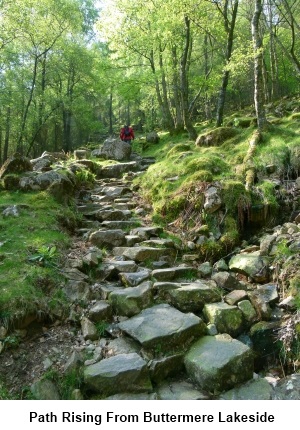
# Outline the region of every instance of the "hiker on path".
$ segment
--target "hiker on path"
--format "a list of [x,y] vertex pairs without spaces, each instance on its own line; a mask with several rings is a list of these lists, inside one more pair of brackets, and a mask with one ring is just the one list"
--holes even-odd
[[120,138],[121,140],[130,144],[131,144],[131,140],[134,140],[134,133],[133,128],[127,125],[125,125],[120,131]]

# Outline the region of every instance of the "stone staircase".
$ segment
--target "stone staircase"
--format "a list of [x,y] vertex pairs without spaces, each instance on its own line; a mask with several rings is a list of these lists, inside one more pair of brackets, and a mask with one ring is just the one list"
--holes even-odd
[[[71,268],[65,292],[72,303],[86,303],[81,318],[82,345],[79,358],[76,350],[71,356],[66,371],[79,363],[84,369],[84,388],[87,398],[132,399],[203,399],[216,398],[221,394],[245,382],[251,387],[252,399],[270,399],[273,387],[264,379],[253,380],[255,354],[249,346],[236,338],[249,328],[249,313],[254,312],[256,321],[257,315],[247,296],[245,289],[234,277],[235,290],[244,292],[238,296],[248,304],[244,307],[238,306],[239,298],[228,303],[224,299],[227,291],[211,278],[203,277],[200,270],[193,265],[179,263],[180,248],[172,240],[161,238],[164,229],[145,223],[137,214],[141,207],[141,203],[130,179],[105,178],[97,181],[94,189],[80,194],[77,205],[84,218],[83,225],[79,233],[87,248],[82,261],[69,259],[67,271]],[[91,270],[95,281],[91,286],[87,275]],[[86,349],[93,355],[84,361],[83,353]],[[145,160],[145,167],[154,160]],[[258,389],[253,388],[258,383]]]

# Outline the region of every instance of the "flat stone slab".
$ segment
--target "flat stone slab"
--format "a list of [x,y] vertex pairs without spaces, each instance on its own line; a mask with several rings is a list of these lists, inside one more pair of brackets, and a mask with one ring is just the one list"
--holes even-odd
[[194,280],[197,278],[198,272],[195,268],[189,266],[187,267],[175,267],[163,269],[156,269],[152,271],[152,276],[158,281],[172,281],[177,279]]
[[133,261],[127,260],[127,261],[107,260],[106,259],[105,264],[112,266],[120,273],[122,272],[127,273],[136,272],[138,268],[137,264]]
[[133,287],[137,286],[150,278],[151,271],[147,269],[143,270],[137,272],[129,273],[124,272],[119,274],[119,278],[124,286],[127,287]]
[[84,370],[84,381],[86,388],[97,393],[106,395],[107,396],[123,392],[136,393],[153,391],[147,367],[147,363],[136,353],[131,353],[129,354],[121,354],[102,360],[99,362],[86,367]]
[[228,391],[223,394],[219,397],[219,400],[272,400],[273,388],[269,382],[263,378],[262,379],[254,380],[250,381],[245,384],[241,386]]
[[215,394],[232,388],[236,385],[252,379],[254,363],[253,354],[250,348],[241,342],[230,337],[229,335],[224,334],[215,336],[206,336],[194,343],[184,359],[186,370],[191,379],[197,384],[199,388]]
[[130,219],[132,220],[122,221],[104,221],[101,223],[101,227],[103,227],[109,230],[118,229],[124,230],[132,227],[140,223],[140,221],[136,219]]
[[172,348],[181,347],[183,350],[185,345],[190,343],[194,340],[204,335],[206,331],[206,327],[202,320],[193,314],[185,314],[174,308],[166,304],[161,304],[144,310],[138,315],[124,322],[119,323],[119,328],[127,334],[138,341],[141,345],[147,349],[159,348],[163,351],[168,351]]
[[168,257],[175,258],[176,256],[176,250],[171,248],[160,248],[142,247],[136,246],[138,247],[130,247],[123,249],[122,255],[126,258],[138,262],[144,262],[148,260],[154,261],[166,256]]

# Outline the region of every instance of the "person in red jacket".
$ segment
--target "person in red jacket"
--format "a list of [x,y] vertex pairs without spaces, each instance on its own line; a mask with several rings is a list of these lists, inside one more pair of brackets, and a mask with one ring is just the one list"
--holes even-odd
[[131,144],[131,140],[134,140],[134,132],[133,128],[127,125],[125,125],[125,126],[121,128],[120,134],[120,138],[121,140],[130,144]]

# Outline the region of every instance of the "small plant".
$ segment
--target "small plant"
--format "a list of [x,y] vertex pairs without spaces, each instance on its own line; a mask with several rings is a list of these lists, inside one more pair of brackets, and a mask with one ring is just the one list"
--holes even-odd
[[100,336],[104,336],[106,330],[109,324],[108,323],[104,321],[99,321],[101,322],[97,322],[96,321],[95,326],[99,335]]
[[18,347],[20,343],[20,339],[16,336],[13,335],[9,336],[8,336],[5,338],[3,343],[5,348],[16,348]]
[[92,185],[95,181],[96,175],[87,170],[83,169],[85,170],[80,170],[75,173],[77,182],[80,186],[85,186]]
[[35,263],[41,266],[48,267],[56,267],[56,263],[58,256],[58,254],[56,246],[49,247],[45,246],[42,246],[37,249],[37,252],[27,259],[29,260],[27,261]]

